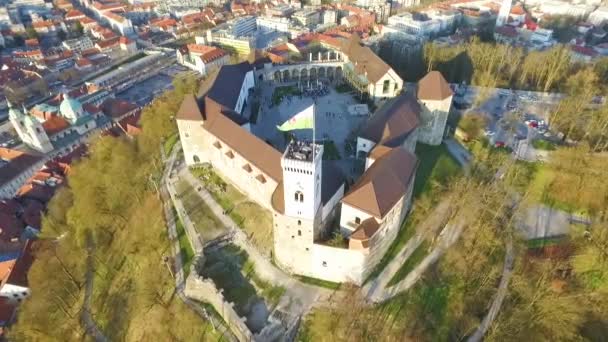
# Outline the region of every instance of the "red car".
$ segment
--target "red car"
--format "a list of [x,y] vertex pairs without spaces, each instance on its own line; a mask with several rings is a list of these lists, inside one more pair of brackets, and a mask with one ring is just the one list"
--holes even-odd
[[494,145],[497,148],[505,147],[505,143],[502,141],[496,141]]
[[533,120],[531,120],[528,124],[529,127],[536,128],[538,127],[538,122]]

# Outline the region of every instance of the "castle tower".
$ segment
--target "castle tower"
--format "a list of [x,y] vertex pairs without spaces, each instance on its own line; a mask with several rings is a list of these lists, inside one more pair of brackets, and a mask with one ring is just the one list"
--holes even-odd
[[502,3],[496,22],[496,27],[504,26],[508,21],[508,18],[511,10],[512,0],[503,0]]
[[322,177],[322,164],[323,146],[307,142],[290,142],[281,160],[281,164],[283,172],[283,183],[284,213],[275,213],[273,233],[275,261],[284,269],[290,272],[306,275],[312,273],[312,250],[313,242],[320,232],[322,205],[321,199]]
[[281,160],[281,164],[283,172],[285,211],[285,215],[310,220],[314,220],[321,203],[321,183],[323,146],[307,142],[298,142],[296,141],[289,144]]
[[431,71],[418,82],[417,93],[417,97],[421,105],[420,123],[418,131],[418,141],[431,145],[437,145],[441,144],[451,106],[453,94],[450,86],[440,72],[436,71]]
[[26,114],[24,109],[23,111],[15,108],[7,101],[9,108],[9,119],[16,131],[20,139],[28,146],[40,152],[47,153],[53,150],[53,147],[41,123],[36,119],[31,116]]

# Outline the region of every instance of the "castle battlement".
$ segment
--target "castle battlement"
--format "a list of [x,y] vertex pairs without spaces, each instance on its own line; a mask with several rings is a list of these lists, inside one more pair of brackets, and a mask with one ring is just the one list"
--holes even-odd
[[284,169],[288,167],[290,168],[311,170],[314,168],[313,159],[317,162],[322,159],[323,149],[323,145],[317,144],[310,141],[292,141],[287,147],[281,160],[281,164]]

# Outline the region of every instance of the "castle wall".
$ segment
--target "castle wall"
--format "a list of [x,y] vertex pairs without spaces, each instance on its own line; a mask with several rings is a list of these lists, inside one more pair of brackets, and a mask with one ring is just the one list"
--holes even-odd
[[313,220],[308,220],[287,216],[275,212],[273,226],[274,255],[276,263],[283,269],[291,273],[306,275],[312,274],[312,248],[315,234]]
[[[359,223],[373,216],[347,204],[342,202],[341,210],[340,223],[340,231],[343,236],[348,237],[358,227]],[[357,218],[359,219],[357,224]]]
[[[201,165],[208,162],[220,176],[250,198],[262,206],[271,210],[271,196],[277,186],[277,182],[241,156],[238,152],[233,150],[223,142],[205,130],[202,126],[201,122],[194,121],[178,120],[178,126],[182,145],[187,166]],[[256,177],[260,174],[264,175],[265,183],[260,182]],[[251,169],[251,173],[243,168],[247,163]],[[231,152],[234,158],[230,158],[226,153]],[[217,141],[220,145],[219,148],[214,145]]]
[[421,119],[421,123],[418,129],[419,131],[419,141],[430,145],[437,145],[441,144],[452,101],[452,96],[451,96],[441,101],[419,100],[422,104]]

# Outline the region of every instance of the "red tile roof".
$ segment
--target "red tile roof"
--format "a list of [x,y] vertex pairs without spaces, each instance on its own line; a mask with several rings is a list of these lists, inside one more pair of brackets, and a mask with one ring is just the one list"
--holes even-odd
[[70,124],[63,117],[59,116],[51,116],[50,118],[45,121],[42,125],[46,133],[50,136],[60,132],[69,127],[70,127]]

